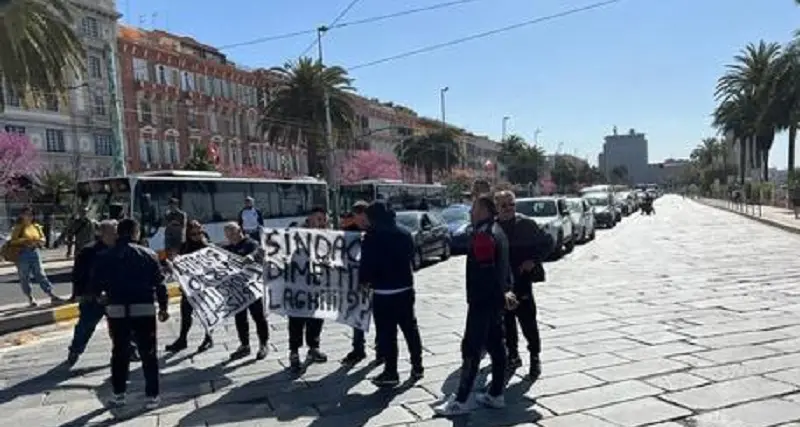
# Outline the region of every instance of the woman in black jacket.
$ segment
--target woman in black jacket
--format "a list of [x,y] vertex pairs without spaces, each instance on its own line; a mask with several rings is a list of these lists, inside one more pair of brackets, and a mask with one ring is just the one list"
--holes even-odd
[[[180,334],[176,341],[171,344],[166,346],[165,350],[171,353],[175,353],[184,350],[188,347],[187,338],[192,325],[193,309],[184,293],[181,300],[180,311]],[[183,255],[195,252],[209,246],[208,235],[203,231],[202,226],[198,221],[192,220],[187,225],[186,234],[187,238],[180,248],[179,254]],[[210,334],[207,332],[202,342],[198,348],[196,353],[202,353],[213,347],[213,340]]]

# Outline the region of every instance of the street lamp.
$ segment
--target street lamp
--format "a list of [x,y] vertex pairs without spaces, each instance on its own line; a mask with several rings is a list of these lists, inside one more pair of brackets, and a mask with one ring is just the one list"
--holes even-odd
[[502,119],[502,131],[501,142],[505,142],[506,138],[507,128],[507,122],[509,121],[510,117],[505,115]]
[[[326,86],[324,96],[325,122],[325,135],[327,150],[327,180],[328,184],[333,191],[333,201],[332,205],[334,218],[338,218],[340,213],[339,198],[339,188],[335,172],[335,158],[331,115],[330,104],[330,99],[328,91]],[[321,68],[320,73],[324,73],[323,51],[322,36],[328,31],[328,27],[324,26],[320,26],[317,30],[318,54],[319,64]]]
[[[440,105],[441,109],[442,131],[443,136],[447,129],[446,120],[446,103],[445,94],[449,89],[448,85],[440,89]],[[449,150],[446,149],[445,154],[445,170],[449,172]]]
[[541,129],[537,128],[534,133],[534,145],[537,146],[538,146],[538,136],[541,132]]

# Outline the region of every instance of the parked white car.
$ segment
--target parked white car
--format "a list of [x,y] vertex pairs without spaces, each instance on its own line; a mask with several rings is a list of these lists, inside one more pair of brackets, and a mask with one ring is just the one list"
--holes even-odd
[[592,208],[587,201],[581,198],[568,198],[567,203],[574,228],[574,232],[577,243],[584,243],[595,239],[595,220]]
[[548,197],[538,197],[534,198],[522,198],[516,200],[516,211],[535,220],[540,227],[551,236],[554,243],[553,254],[557,257],[572,251],[575,245],[576,241],[573,224],[569,214],[569,210],[567,206],[566,199],[562,198]]

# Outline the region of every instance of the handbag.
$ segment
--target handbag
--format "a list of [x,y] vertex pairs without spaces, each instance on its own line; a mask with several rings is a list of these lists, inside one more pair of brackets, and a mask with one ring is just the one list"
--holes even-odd
[[0,249],[0,258],[5,259],[5,260],[16,264],[18,262],[22,248],[21,245],[16,244],[12,244],[15,238],[19,237],[23,229],[19,227],[17,233],[12,233],[8,241],[6,241]]

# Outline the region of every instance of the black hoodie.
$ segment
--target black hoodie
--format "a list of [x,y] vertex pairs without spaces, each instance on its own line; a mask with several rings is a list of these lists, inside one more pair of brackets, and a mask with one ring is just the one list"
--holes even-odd
[[472,307],[480,307],[490,310],[501,310],[505,302],[504,293],[510,290],[512,281],[509,261],[508,240],[501,228],[493,219],[478,222],[474,225],[467,254],[466,267],[466,283],[467,303]]
[[412,261],[415,249],[413,239],[409,231],[397,225],[394,213],[383,201],[375,201],[367,208],[366,212],[370,225],[363,238],[361,249],[361,257],[359,267],[359,282],[370,284],[374,290],[394,290],[413,287]]
[[[519,296],[531,295],[532,291],[531,283],[545,281],[545,271],[541,263],[550,256],[553,244],[551,236],[541,230],[533,219],[518,213],[511,220],[498,222],[509,240],[510,265],[513,273],[515,293]],[[520,266],[527,260],[535,261],[536,265],[532,271],[526,273],[520,272]]]

